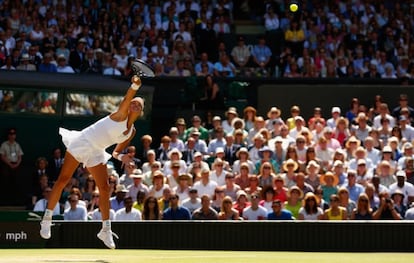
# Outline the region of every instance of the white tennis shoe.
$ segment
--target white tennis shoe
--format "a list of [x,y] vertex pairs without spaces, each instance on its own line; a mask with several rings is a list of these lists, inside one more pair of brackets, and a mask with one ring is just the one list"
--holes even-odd
[[97,235],[98,238],[103,241],[106,246],[111,249],[115,249],[116,247],[115,242],[114,244],[113,236],[118,239],[119,239],[119,237],[109,229],[107,230],[101,229],[101,230]]
[[40,236],[44,239],[50,239],[51,235],[51,227],[53,224],[52,225],[52,220],[48,220],[44,219],[40,222],[41,227],[40,232]]

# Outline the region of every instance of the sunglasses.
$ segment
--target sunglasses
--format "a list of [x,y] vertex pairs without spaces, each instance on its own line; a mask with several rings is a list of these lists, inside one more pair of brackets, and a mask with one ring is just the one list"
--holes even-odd
[[169,200],[176,200],[178,198],[176,197],[170,197]]

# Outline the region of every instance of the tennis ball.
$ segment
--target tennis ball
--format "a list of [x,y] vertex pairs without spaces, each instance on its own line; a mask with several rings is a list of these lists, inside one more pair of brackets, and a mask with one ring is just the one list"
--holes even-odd
[[289,7],[291,12],[296,12],[298,9],[298,5],[294,3],[292,5],[291,3]]

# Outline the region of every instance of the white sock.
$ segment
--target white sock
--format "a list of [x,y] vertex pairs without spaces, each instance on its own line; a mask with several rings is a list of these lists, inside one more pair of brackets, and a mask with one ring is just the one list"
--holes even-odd
[[51,220],[53,215],[53,210],[47,209],[46,209],[44,214],[43,219],[47,220]]
[[110,230],[111,228],[111,221],[109,220],[106,220],[102,221],[102,228],[105,230]]

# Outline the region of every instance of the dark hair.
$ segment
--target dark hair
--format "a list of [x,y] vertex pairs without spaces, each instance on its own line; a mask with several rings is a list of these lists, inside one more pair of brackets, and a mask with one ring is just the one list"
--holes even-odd
[[159,210],[159,206],[156,198],[152,196],[149,196],[149,197],[145,199],[144,204],[143,210],[142,212],[142,216],[144,220],[150,220],[150,212],[151,212],[148,204],[152,201],[152,202],[156,203],[155,204],[152,211],[156,216],[157,214],[157,220],[158,218]]

